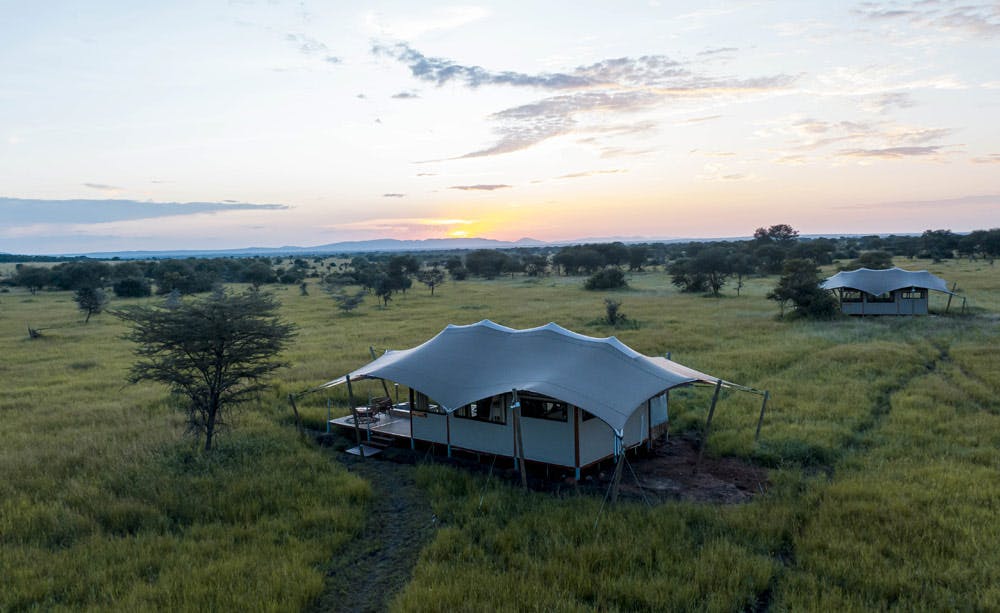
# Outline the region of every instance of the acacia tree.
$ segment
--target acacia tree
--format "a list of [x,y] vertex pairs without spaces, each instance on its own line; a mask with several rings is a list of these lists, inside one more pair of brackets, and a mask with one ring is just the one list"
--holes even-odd
[[829,292],[820,287],[820,280],[818,276],[819,269],[813,261],[805,259],[790,259],[785,262],[782,276],[774,289],[768,293],[767,298],[778,302],[783,318],[785,306],[788,302],[794,304],[795,312],[802,316],[814,318],[829,318],[835,316],[837,306],[836,302]]
[[266,377],[285,364],[274,359],[294,335],[294,325],[283,321],[275,315],[279,305],[272,295],[252,290],[235,295],[219,290],[207,298],[182,302],[176,307],[137,306],[121,310],[115,314],[133,327],[124,337],[139,344],[135,351],[140,359],[131,368],[128,380],[133,383],[146,380],[166,384],[176,396],[184,397],[189,432],[205,436],[204,450],[211,451],[214,434],[231,408],[247,400],[264,388]]
[[418,271],[417,276],[418,280],[429,288],[432,296],[434,296],[434,289],[444,283],[445,279],[445,273],[441,269],[434,267],[434,268]]
[[75,292],[74,299],[77,304],[79,309],[86,314],[85,323],[89,323],[91,316],[95,314],[99,314],[107,304],[108,299],[105,293],[100,289],[92,287],[81,287]]

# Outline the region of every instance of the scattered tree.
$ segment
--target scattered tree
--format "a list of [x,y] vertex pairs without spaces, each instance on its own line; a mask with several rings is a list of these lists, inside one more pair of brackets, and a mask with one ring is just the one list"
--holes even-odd
[[423,270],[417,273],[418,280],[429,288],[432,296],[434,296],[434,292],[436,287],[444,283],[445,277],[445,273],[441,269],[434,267],[434,268]]
[[90,287],[82,287],[75,292],[74,299],[77,304],[79,309],[86,314],[85,323],[88,323],[92,315],[99,314],[104,308],[108,301],[106,294],[101,289]]
[[354,294],[349,294],[345,292],[341,292],[333,295],[333,298],[336,303],[338,308],[344,313],[348,313],[352,311],[362,304],[366,295],[366,291],[362,290]]
[[796,313],[805,317],[818,318],[829,318],[835,316],[837,309],[837,303],[829,291],[820,288],[819,270],[812,260],[802,259],[791,259],[786,262],[777,286],[768,294],[767,298],[779,302],[782,318],[786,304],[790,302],[794,304]]
[[266,377],[284,364],[275,360],[275,356],[285,347],[294,334],[294,326],[277,317],[278,304],[272,296],[252,290],[239,294],[231,294],[220,290],[203,299],[184,302],[172,309],[153,306],[133,306],[115,313],[132,326],[125,338],[138,344],[136,352],[140,359],[131,367],[129,382],[152,381],[168,385],[173,393],[185,399],[185,410],[189,431],[205,437],[204,449],[210,452],[217,427],[224,425],[229,410],[248,400],[264,388]]

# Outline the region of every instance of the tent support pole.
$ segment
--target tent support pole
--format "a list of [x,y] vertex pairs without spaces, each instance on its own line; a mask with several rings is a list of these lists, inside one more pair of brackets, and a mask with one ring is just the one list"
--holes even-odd
[[446,429],[447,451],[447,457],[450,458],[452,457],[451,445],[450,434],[450,415],[452,414],[446,411]]
[[413,412],[415,408],[415,395],[413,389],[409,387],[409,414],[410,436],[410,442],[411,450],[415,450],[415,440],[413,430]]
[[698,472],[707,441],[714,412],[720,392],[722,383],[721,378],[717,382],[706,421],[703,435],[694,469],[695,474]]
[[[947,314],[950,308],[950,304],[951,304],[954,293],[957,288],[957,282],[954,282],[951,293],[949,294],[946,306],[945,314]],[[929,296],[929,291],[928,294]]]
[[521,424],[520,413],[520,405],[518,397],[517,390],[513,388],[512,393],[512,405],[515,430],[518,463],[522,487],[527,490],[527,480]]
[[348,375],[344,377],[347,386],[349,401],[352,415],[354,420],[354,428],[356,437],[356,441],[361,457],[364,458],[364,448],[361,442],[360,429],[358,423],[358,415],[356,411],[355,402],[350,376]]
[[294,394],[289,394],[288,398],[295,417],[297,429],[300,437],[304,437],[304,435],[301,418],[296,406]]
[[581,408],[573,406],[574,424],[574,457],[575,469],[574,478],[578,483],[581,477],[580,456],[580,418]]
[[757,442],[758,441],[764,417],[766,407],[769,397],[769,391],[765,390],[758,422],[756,429],[754,441]]
[[[389,392],[385,379],[380,379],[386,397],[391,399],[392,397]],[[376,354],[373,346],[370,346],[370,352],[373,362],[376,358]]]
[[620,450],[617,459],[615,471],[613,475],[610,497],[610,503],[615,504],[617,500],[622,470],[625,462],[625,452],[623,438],[616,434],[616,442]]

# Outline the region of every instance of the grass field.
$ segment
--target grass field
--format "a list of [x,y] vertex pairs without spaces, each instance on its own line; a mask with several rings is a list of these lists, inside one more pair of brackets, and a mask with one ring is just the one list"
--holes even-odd
[[[436,532],[415,563],[414,577],[391,603],[398,610],[872,610],[1000,610],[1000,440],[999,273],[985,262],[946,262],[905,262],[957,282],[969,302],[969,315],[940,317],[779,321],[775,304],[764,299],[775,279],[752,279],[739,298],[727,287],[723,299],[678,294],[663,272],[637,273],[625,292],[585,292],[580,277],[512,278],[444,284],[433,297],[418,285],[382,309],[370,298],[357,314],[342,315],[320,290],[302,297],[296,288],[272,287],[300,331],[270,392],[242,412],[210,456],[196,451],[162,387],[124,385],[125,373],[133,358],[119,321],[102,314],[84,325],[69,292],[0,293],[0,476],[0,609],[299,609],[324,593],[324,569],[364,531],[372,484],[343,468],[334,455],[298,438],[284,397],[345,373],[369,360],[369,348],[406,348],[424,341],[446,325],[490,319],[518,328],[553,322],[589,335],[611,335],[651,356],[668,352],[682,363],[773,394],[760,443],[752,441],[759,399],[737,394],[723,396],[707,449],[771,467],[771,488],[750,503],[723,507],[689,503],[623,503],[598,515],[602,500],[582,494],[525,493],[504,483],[438,464],[413,468],[437,518]],[[701,428],[709,392],[672,393],[672,430]],[[309,427],[323,428],[328,401],[343,412],[345,390],[304,397],[299,406]],[[615,330],[594,323],[610,294],[639,328]],[[47,328],[42,339],[28,340],[26,327]],[[944,309],[944,299],[935,295],[931,308]]]

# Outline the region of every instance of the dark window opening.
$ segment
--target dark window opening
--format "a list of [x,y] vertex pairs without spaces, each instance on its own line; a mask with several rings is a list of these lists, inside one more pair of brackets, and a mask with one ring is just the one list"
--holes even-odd
[[502,425],[506,424],[507,394],[503,395],[488,397],[463,406],[454,412],[454,416],[458,418],[497,424]]
[[924,290],[916,288],[910,288],[912,289],[902,291],[902,299],[913,300],[922,299],[926,298],[926,294]]
[[891,303],[895,301],[894,292],[887,292],[879,295],[868,295],[868,303]]
[[519,398],[521,406],[521,416],[532,418],[566,422],[568,421],[568,405],[565,403],[550,397],[539,395],[533,395],[521,394]]
[[431,402],[429,398],[424,394],[416,391],[415,396],[415,409],[418,411],[435,414],[445,414],[445,412],[438,404]]
[[842,302],[862,302],[862,292],[858,290],[843,290],[841,296]]

